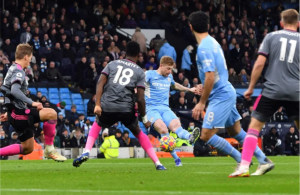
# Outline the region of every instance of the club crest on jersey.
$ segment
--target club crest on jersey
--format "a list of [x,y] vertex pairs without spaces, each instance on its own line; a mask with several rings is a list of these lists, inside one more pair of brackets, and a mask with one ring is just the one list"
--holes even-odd
[[168,81],[171,82],[171,78],[168,77]]

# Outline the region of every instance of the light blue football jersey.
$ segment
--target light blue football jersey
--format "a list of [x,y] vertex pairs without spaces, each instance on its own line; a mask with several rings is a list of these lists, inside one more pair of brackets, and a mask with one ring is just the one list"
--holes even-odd
[[175,84],[172,74],[170,74],[166,77],[159,74],[158,74],[156,70],[150,70],[146,72],[146,80],[145,97],[147,109],[150,106],[169,106],[169,98],[170,86]]
[[196,58],[197,65],[200,79],[204,87],[205,85],[205,72],[214,72],[215,76],[214,85],[208,100],[215,98],[220,99],[226,99],[232,96],[232,93],[236,93],[234,88],[232,86],[228,81],[228,72],[226,63],[222,48],[216,40],[212,37],[208,35],[207,37],[203,39],[197,49],[197,53]]

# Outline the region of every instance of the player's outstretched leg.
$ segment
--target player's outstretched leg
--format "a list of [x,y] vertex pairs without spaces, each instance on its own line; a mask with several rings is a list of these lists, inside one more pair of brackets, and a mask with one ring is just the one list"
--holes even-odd
[[[24,154],[23,152],[23,148],[22,144],[14,144],[7,146],[0,149],[0,156],[11,156],[20,154]],[[32,152],[31,150],[30,153]]]
[[[275,166],[273,162],[265,156],[265,155],[262,151],[257,145],[254,152],[254,155],[257,159],[259,163],[259,165],[255,173],[251,174],[252,175],[262,175],[272,170]],[[239,143],[243,145],[245,139],[247,135],[247,134],[242,128],[239,133],[237,135],[233,136]]]
[[[154,123],[153,125],[156,131],[157,131],[161,134],[162,138],[164,136],[170,136],[168,130],[167,126],[166,125],[163,121],[162,119],[157,119]],[[177,155],[174,149],[173,151],[169,153],[171,154],[175,162],[175,166],[182,166],[182,164],[181,160]],[[164,114],[165,118],[166,116],[170,117],[169,115],[173,116],[173,118],[175,118],[179,121],[174,113],[172,111],[170,112],[165,112]],[[175,127],[173,128],[174,130],[175,132]],[[168,118],[165,119],[168,120]]]
[[74,159],[73,164],[74,167],[79,167],[81,164],[89,159],[89,154],[101,130],[101,127],[98,125],[96,121],[95,121],[88,135],[88,136],[85,148],[83,152],[78,158]]
[[200,134],[200,130],[197,126],[193,131],[191,135],[187,130],[183,129],[180,122],[178,118],[176,117],[175,119],[171,120],[170,125],[169,123],[169,128],[172,132],[176,133],[178,137],[182,139],[189,140],[190,145],[191,144],[194,144],[197,139],[199,138]]
[[200,135],[200,131],[201,133],[200,128],[196,127],[195,127],[190,136],[189,141],[190,144],[194,144],[199,137]]
[[[178,156],[175,150],[171,151],[170,153],[172,156],[175,162],[175,166],[182,166],[182,164],[181,160]],[[161,134],[162,137],[165,136],[169,137],[171,135],[168,133],[164,134]]]
[[56,127],[57,119],[57,113],[52,109],[47,108],[43,108],[39,113],[41,122],[42,121],[45,121],[43,125],[43,128],[45,140],[45,146],[44,157],[50,159],[52,159],[59,162],[63,162],[67,160],[67,158],[58,153],[54,148],[53,142],[54,140]]
[[151,159],[155,165],[156,169],[159,170],[166,170],[166,169],[160,162],[155,152],[147,135],[142,132],[139,128],[139,126],[135,127],[129,128],[132,132],[134,135],[138,140],[142,147]]
[[200,139],[206,142],[210,145],[214,147],[219,151],[225,154],[230,156],[234,159],[235,159],[238,165],[241,161],[241,153],[234,148],[231,144],[224,139],[220,137],[217,135],[216,134],[218,130],[219,129],[212,129],[202,128],[202,131]]

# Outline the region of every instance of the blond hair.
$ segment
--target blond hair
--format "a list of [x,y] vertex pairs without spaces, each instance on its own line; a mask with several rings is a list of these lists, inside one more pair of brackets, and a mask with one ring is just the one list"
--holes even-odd
[[163,56],[160,60],[160,64],[168,66],[173,66],[175,63],[173,59],[171,57],[167,56]]
[[283,11],[281,14],[281,18],[284,24],[297,24],[297,23],[299,20],[299,13],[294,9],[290,9]]
[[33,52],[33,48],[28,44],[19,44],[16,49],[15,56],[16,60],[20,60],[24,58],[26,55],[30,56]]

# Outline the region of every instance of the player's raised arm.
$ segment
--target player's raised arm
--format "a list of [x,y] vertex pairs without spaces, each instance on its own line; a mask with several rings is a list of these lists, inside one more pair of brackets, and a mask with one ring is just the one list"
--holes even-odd
[[176,82],[174,83],[176,84],[172,85],[172,88],[178,91],[188,92],[195,93],[196,89],[195,87],[191,88],[186,87]]

